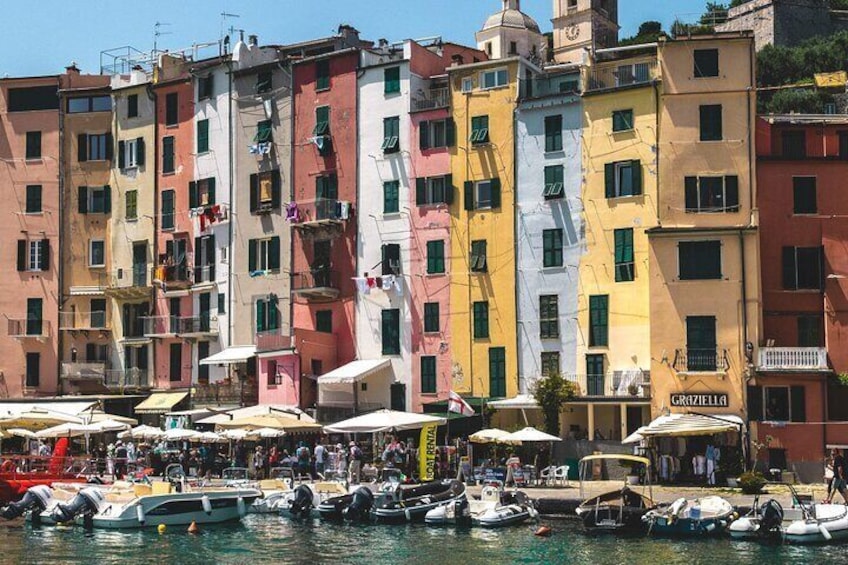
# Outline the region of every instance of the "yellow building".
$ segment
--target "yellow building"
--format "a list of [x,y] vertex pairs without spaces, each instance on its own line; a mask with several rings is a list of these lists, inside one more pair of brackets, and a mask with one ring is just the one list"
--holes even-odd
[[[498,60],[455,66],[449,69],[452,96],[451,105],[456,131],[456,147],[452,149],[451,168],[456,195],[450,209],[452,216],[450,250],[446,261],[451,287],[451,348],[453,355],[453,389],[467,395],[490,398],[514,397],[518,390],[516,335],[515,260],[514,109],[518,94],[518,78],[529,63],[520,56]],[[437,245],[428,245],[428,268],[439,251]]]
[[754,124],[755,114],[754,70],[755,58],[753,38],[749,33],[719,33],[710,36],[660,40],[658,52],[663,84],[660,112],[658,227],[650,229],[650,298],[653,413],[694,411],[745,416],[745,386],[751,375],[753,344],[758,343],[760,289],[755,196]]
[[580,261],[578,303],[577,374],[571,378],[578,382],[580,398],[570,404],[564,419],[565,430],[577,428],[591,439],[622,439],[650,420],[650,346],[648,229],[656,225],[657,181],[657,111],[659,88],[655,47],[648,46],[638,50],[607,51],[598,55],[583,71],[583,133],[582,146],[584,183],[582,197],[586,235],[586,252]]

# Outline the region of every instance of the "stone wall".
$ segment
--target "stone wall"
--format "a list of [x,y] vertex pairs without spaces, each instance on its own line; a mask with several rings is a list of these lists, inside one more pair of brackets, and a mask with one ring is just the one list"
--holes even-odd
[[848,14],[840,11],[831,11],[826,0],[752,0],[729,10],[727,23],[716,27],[717,31],[753,30],[755,35],[755,43],[757,51],[768,44],[791,46],[816,35],[826,35],[842,29],[848,29]]

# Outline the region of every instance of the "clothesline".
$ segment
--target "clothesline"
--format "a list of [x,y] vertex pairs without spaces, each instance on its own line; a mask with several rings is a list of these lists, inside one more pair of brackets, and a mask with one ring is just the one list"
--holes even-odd
[[392,274],[388,274],[377,277],[351,277],[355,282],[359,293],[366,295],[370,294],[372,289],[381,289],[387,292],[394,290],[398,296],[403,296],[403,278]]

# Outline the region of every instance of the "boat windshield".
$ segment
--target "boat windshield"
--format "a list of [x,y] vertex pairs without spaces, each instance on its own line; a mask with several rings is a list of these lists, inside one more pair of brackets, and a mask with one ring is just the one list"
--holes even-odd
[[609,482],[609,490],[616,490],[621,488],[621,483],[631,487],[641,485],[644,495],[647,490],[649,498],[652,498],[652,472],[650,459],[624,454],[595,454],[580,459],[579,468],[580,492],[581,498],[585,498],[585,483],[592,482]]

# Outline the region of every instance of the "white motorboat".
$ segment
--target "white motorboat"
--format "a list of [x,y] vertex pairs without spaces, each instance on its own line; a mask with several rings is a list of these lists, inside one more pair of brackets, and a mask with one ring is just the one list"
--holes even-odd
[[811,544],[824,543],[848,539],[848,507],[842,504],[814,504],[807,509],[803,518],[792,522],[784,529],[783,536],[786,542],[794,544]]
[[729,525],[728,530],[732,538],[737,540],[772,539],[782,539],[784,529],[794,521],[804,519],[806,509],[801,507],[785,509],[775,500],[771,499],[760,506],[758,497],[755,497],[751,512],[737,519]]
[[649,525],[649,533],[656,535],[683,536],[711,536],[721,534],[734,519],[734,508],[726,499],[716,496],[709,496],[698,499],[690,500],[681,497],[670,504],[660,506],[647,512],[641,519]]
[[275,468],[271,470],[271,478],[260,480],[250,480],[248,468],[238,467],[232,467],[223,469],[221,479],[212,481],[211,485],[241,488],[256,488],[262,492],[262,496],[254,501],[248,508],[248,513],[266,514],[271,513],[279,513],[281,503],[291,492],[291,486],[294,481],[294,476],[290,469],[284,468]]
[[521,523],[538,515],[531,500],[521,491],[506,492],[498,485],[485,485],[482,490],[480,499],[459,499],[452,504],[445,504],[429,510],[425,516],[425,523],[432,525],[471,525],[491,528],[500,527]]

